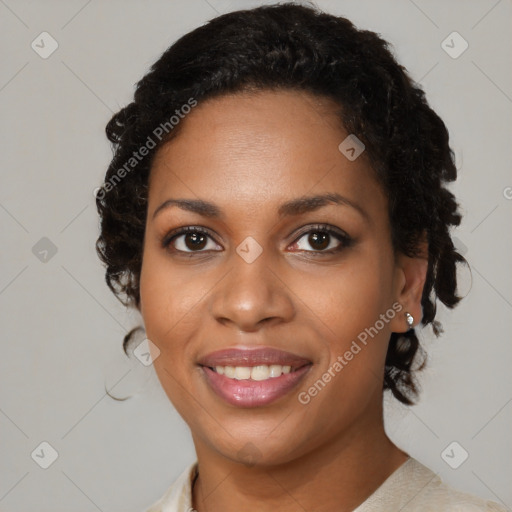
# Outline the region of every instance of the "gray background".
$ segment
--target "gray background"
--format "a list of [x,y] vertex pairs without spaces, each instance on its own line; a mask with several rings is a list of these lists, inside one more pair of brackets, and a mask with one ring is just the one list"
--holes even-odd
[[[162,391],[152,368],[127,359],[121,351],[122,336],[140,319],[123,307],[105,286],[102,267],[93,249],[99,226],[92,192],[101,182],[112,154],[103,130],[112,113],[130,101],[135,82],[175,39],[219,13],[255,5],[259,2],[219,0],[140,1],[40,1],[0,0],[0,32],[1,186],[0,190],[1,250],[0,299],[2,339],[0,363],[0,511],[140,512],[155,501],[195,457],[188,429]],[[419,405],[410,409],[386,399],[387,430],[394,441],[456,487],[511,506],[512,391],[511,380],[512,274],[510,269],[512,192],[511,157],[511,0],[434,1],[416,0],[358,1],[317,0],[322,9],[349,17],[357,26],[375,31],[391,42],[400,61],[422,85],[432,106],[448,125],[461,176],[454,188],[466,217],[456,233],[457,244],[471,263],[472,283],[468,271],[461,272],[461,291],[468,296],[453,313],[439,307],[446,334],[437,340],[427,330],[422,338],[430,354],[430,365],[422,376],[423,394]],[[470,44],[458,58],[450,57],[440,44],[455,30]],[[45,60],[30,45],[45,30],[58,42],[58,49]],[[451,463],[460,461],[463,448],[470,457],[455,470],[446,463],[446,447],[455,440],[458,444],[449,454]],[[40,442],[47,441],[59,454],[47,470],[38,465],[51,454]],[[134,396],[126,401],[115,401],[105,394],[104,385],[117,397]],[[461,42],[454,40],[453,51],[459,51]],[[53,244],[58,252],[42,252]]]

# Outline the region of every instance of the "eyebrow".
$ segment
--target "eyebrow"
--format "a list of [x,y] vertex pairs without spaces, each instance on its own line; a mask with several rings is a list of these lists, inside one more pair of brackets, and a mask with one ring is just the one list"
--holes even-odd
[[[317,210],[322,207],[332,204],[348,206],[359,212],[366,220],[370,220],[368,214],[363,208],[353,201],[337,193],[327,193],[323,194],[310,196],[303,196],[286,202],[281,205],[277,211],[279,218],[298,215]],[[219,207],[213,203],[198,199],[168,199],[158,206],[154,212],[152,218],[154,219],[158,213],[165,209],[176,206],[184,210],[192,212],[210,218],[225,218]]]

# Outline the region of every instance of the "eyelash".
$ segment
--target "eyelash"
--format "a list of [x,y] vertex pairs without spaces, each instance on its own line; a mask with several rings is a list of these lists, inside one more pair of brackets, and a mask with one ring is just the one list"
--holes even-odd
[[[321,232],[332,236],[341,242],[336,248],[328,250],[300,250],[296,252],[305,252],[316,256],[329,255],[335,254],[352,245],[354,241],[348,234],[338,228],[325,224],[317,224],[308,226],[306,230],[302,230],[293,241],[292,245],[296,243],[307,234]],[[161,240],[161,244],[164,249],[168,249],[172,242],[180,236],[187,234],[194,233],[203,234],[214,240],[209,230],[200,226],[187,226],[185,227],[176,229],[165,235]],[[209,252],[204,250],[192,251],[184,251],[173,249],[173,252],[189,256]]]

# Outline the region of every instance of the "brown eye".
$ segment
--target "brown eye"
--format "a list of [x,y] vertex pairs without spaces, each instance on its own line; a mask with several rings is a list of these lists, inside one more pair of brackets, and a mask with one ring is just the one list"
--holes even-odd
[[328,247],[331,236],[325,232],[314,232],[308,235],[308,243],[316,250],[323,250]]
[[172,233],[164,239],[163,244],[164,247],[171,247],[171,250],[175,252],[191,253],[196,252],[206,252],[203,250],[218,250],[219,246],[215,243],[209,233],[202,228],[188,226]]
[[191,250],[199,250],[204,248],[207,242],[207,238],[204,234],[196,233],[189,233],[184,236],[184,240],[185,246]]
[[314,254],[330,254],[338,252],[352,244],[353,239],[340,229],[324,225],[311,226],[309,230],[302,233],[293,245],[293,250],[308,252]]

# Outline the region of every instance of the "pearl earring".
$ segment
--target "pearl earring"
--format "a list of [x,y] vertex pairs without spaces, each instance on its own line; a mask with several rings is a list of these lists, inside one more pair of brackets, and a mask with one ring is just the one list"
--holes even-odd
[[406,312],[405,314],[406,318],[406,321],[409,329],[411,329],[412,328],[414,323],[414,319],[412,315],[410,313]]

